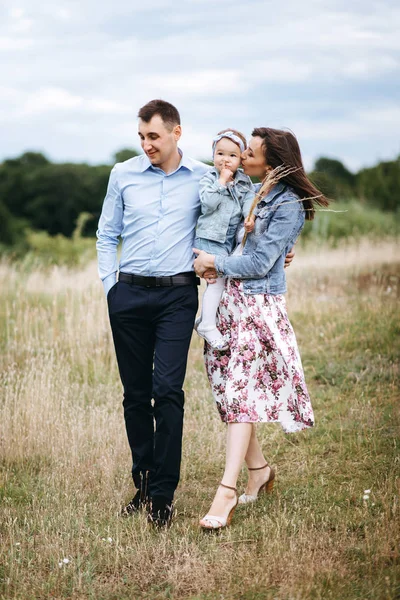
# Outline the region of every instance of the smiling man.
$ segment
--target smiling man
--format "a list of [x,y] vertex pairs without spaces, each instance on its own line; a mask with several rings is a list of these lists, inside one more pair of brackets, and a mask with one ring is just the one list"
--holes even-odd
[[[209,168],[204,164],[184,156],[177,145],[181,135],[180,115],[174,106],[162,100],[153,100],[139,110],[139,135],[144,154],[113,166],[97,232],[97,244],[99,271],[107,298],[110,320],[120,375],[124,390],[124,418],[133,461],[132,474],[137,493],[122,512],[128,516],[146,505],[149,521],[158,526],[170,525],[173,511],[172,499],[179,480],[184,406],[183,384],[191,335],[198,306],[197,282],[193,267],[192,249],[196,222],[200,212],[199,181]],[[118,267],[117,250],[120,235],[122,239],[121,257]]]

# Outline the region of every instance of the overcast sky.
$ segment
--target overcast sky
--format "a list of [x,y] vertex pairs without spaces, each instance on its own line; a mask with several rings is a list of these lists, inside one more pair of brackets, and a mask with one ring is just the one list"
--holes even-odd
[[53,161],[84,161],[94,164],[111,162],[113,153],[124,147],[139,147],[136,116],[139,108],[149,100],[160,97],[175,104],[181,112],[184,133],[181,144],[184,151],[196,158],[211,158],[211,139],[219,129],[234,127],[249,136],[254,126],[289,128],[297,135],[307,169],[321,155],[341,159],[352,171],[384,159],[395,159],[400,153],[400,3],[396,0],[288,0],[284,2],[221,0],[150,0],[120,0],[112,2],[97,0],[0,0],[0,56],[2,66],[0,88],[0,160],[17,155],[28,149],[42,151]]

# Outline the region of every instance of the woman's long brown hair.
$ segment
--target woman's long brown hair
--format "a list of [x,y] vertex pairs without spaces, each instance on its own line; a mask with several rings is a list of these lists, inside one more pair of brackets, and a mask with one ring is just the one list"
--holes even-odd
[[260,127],[262,128],[255,128],[252,133],[252,137],[259,137],[263,139],[263,147],[266,163],[274,169],[283,165],[286,168],[294,168],[294,170],[280,180],[292,187],[296,193],[300,198],[304,198],[303,205],[306,212],[306,219],[311,220],[314,218],[315,209],[313,205],[328,206],[329,202],[327,198],[314,186],[307,176],[303,164],[299,145],[296,138],[292,132],[288,131]]

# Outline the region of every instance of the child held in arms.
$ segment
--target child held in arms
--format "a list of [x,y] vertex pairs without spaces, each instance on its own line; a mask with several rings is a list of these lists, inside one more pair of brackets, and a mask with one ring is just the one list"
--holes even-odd
[[[254,199],[253,185],[249,177],[239,168],[241,157],[247,146],[245,137],[238,131],[231,129],[227,129],[218,133],[213,140],[213,159],[214,167],[200,181],[201,214],[197,222],[195,247],[205,251],[210,254],[228,256],[233,250],[236,245],[236,235],[239,223],[245,218],[245,228],[248,233],[254,230],[254,217],[247,218]],[[216,326],[216,317],[219,304],[224,288],[224,278],[217,278],[215,283],[209,284],[203,296],[201,317],[196,321],[196,329],[198,334],[208,342],[213,349],[224,350],[228,348],[227,340],[221,335]]]

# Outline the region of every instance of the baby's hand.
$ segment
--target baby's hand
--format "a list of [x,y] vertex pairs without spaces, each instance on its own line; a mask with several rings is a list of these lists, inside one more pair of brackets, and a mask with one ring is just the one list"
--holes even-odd
[[233,180],[234,173],[229,169],[225,167],[223,167],[220,172],[219,181],[222,185],[226,185],[229,181]]
[[245,229],[246,233],[250,233],[254,230],[255,222],[255,218],[254,216],[250,216],[245,219],[244,224]]

